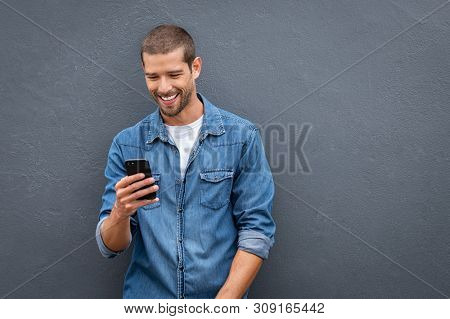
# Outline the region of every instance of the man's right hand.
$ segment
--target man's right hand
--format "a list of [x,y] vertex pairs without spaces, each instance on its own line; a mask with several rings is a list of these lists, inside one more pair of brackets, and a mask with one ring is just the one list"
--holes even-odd
[[125,219],[134,214],[139,207],[160,201],[158,197],[153,200],[136,200],[139,198],[150,193],[155,192],[160,188],[156,185],[137,191],[136,190],[154,183],[154,178],[148,178],[144,179],[145,176],[142,172],[137,174],[123,177],[115,186],[116,194],[116,199],[112,213],[121,220]]

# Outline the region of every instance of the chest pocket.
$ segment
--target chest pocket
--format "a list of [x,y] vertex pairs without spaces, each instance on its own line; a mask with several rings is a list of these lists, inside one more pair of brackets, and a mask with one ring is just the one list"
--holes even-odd
[[[140,207],[140,209],[145,210],[150,210],[158,207],[161,205],[160,190],[161,189],[158,189],[156,192],[156,197],[160,198],[159,199],[157,202]],[[160,188],[160,174],[158,173],[152,173],[152,177],[154,178],[156,186],[157,184]]]
[[208,170],[200,173],[201,182],[200,185],[200,200],[201,204],[207,207],[214,209],[218,209],[224,206],[229,203],[232,188],[233,176],[233,170]]

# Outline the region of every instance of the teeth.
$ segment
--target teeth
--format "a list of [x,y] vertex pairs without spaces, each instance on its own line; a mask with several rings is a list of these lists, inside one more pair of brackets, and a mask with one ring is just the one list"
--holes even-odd
[[177,95],[176,93],[175,95],[167,97],[164,97],[160,96],[163,100],[168,101],[174,99]]

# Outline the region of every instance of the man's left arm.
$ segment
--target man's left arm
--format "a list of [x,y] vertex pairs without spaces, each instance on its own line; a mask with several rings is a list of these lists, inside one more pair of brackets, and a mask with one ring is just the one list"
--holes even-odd
[[234,178],[231,200],[233,207],[233,214],[238,232],[238,249],[234,259],[227,279],[215,298],[242,298],[256,276],[264,260],[268,258],[269,250],[274,245],[275,223],[271,215],[272,206],[274,195],[274,185],[272,176],[258,129],[255,127],[249,131],[249,137]]
[[251,253],[238,249],[238,250],[233,260],[229,275],[225,283],[220,290],[215,299],[238,299],[242,297],[253,281],[262,264],[263,259]]

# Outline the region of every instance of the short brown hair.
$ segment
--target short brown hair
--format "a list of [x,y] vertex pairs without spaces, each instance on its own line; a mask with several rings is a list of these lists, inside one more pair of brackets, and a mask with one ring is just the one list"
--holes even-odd
[[184,60],[192,70],[192,63],[195,58],[195,48],[193,39],[186,30],[176,25],[170,24],[163,24],[165,25],[160,25],[151,30],[142,41],[140,54],[142,63],[144,66],[143,53],[154,54],[166,54],[180,47],[184,47]]

